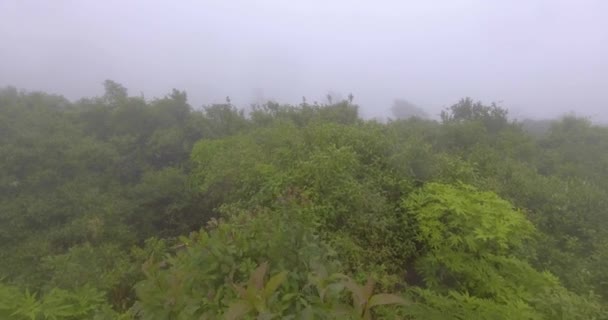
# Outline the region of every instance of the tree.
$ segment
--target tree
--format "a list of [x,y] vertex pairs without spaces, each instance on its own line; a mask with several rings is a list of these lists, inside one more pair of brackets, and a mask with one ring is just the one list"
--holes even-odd
[[441,118],[444,123],[459,123],[471,121],[477,121],[483,123],[487,130],[492,133],[498,132],[508,124],[508,110],[500,107],[495,103],[493,103],[489,106],[484,105],[480,102],[474,102],[471,98],[467,98],[461,99],[458,103],[453,105],[448,109],[441,112]]
[[106,104],[112,106],[116,106],[120,103],[126,100],[128,96],[126,88],[120,84],[111,80],[105,80],[103,84],[105,91],[103,98]]
[[403,119],[414,118],[428,119],[429,117],[427,113],[423,109],[418,107],[412,103],[406,100],[402,99],[395,99],[392,106],[391,111],[394,117],[399,120]]

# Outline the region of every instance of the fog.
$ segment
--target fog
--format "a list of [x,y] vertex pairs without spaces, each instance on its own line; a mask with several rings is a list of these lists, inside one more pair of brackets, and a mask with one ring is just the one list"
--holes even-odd
[[265,98],[298,104],[304,95],[309,102],[320,101],[331,91],[345,96],[352,92],[365,117],[385,117],[394,98],[404,98],[434,113],[466,96],[489,102],[496,101],[517,116],[548,117],[571,111],[604,121],[608,119],[608,1],[482,1],[382,1],[334,0],[282,1],[278,0],[152,1],[0,0],[0,86],[11,85],[24,89],[62,94],[71,99],[102,94],[102,80],[112,79],[126,86],[132,95],[142,94],[147,98],[162,96],[173,88],[186,90],[193,106],[223,101],[227,95],[240,107]]

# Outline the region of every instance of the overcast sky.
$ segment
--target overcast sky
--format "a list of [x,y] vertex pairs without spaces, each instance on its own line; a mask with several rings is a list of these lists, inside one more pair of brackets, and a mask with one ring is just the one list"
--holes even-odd
[[486,102],[497,101],[514,113],[542,117],[571,111],[608,120],[608,0],[521,0],[369,1],[351,0],[222,0],[212,1],[90,0],[0,0],[0,86],[10,85],[29,90],[41,90],[62,94],[71,99],[102,94],[102,80],[112,79],[126,86],[134,96],[143,92],[146,98],[160,97],[174,88],[186,90],[193,105],[223,101],[229,95],[236,104],[247,105],[260,95],[283,102],[299,103],[304,95],[310,101],[321,100],[329,90],[347,96],[351,91],[367,116],[385,115],[394,98],[404,98],[433,111],[446,107],[466,95]]

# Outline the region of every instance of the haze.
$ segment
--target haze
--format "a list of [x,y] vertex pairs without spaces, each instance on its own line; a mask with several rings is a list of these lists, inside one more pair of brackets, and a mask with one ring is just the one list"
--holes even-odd
[[126,86],[132,95],[144,94],[146,98],[162,96],[173,88],[186,90],[193,106],[223,101],[227,95],[240,107],[262,99],[272,99],[282,102],[299,103],[304,95],[310,102],[323,99],[329,91],[345,96],[352,92],[365,117],[385,117],[394,98],[404,98],[435,113],[466,95],[487,102],[497,101],[517,116],[548,117],[571,111],[603,121],[608,120],[608,18],[608,1],[455,1],[282,1],[276,0],[254,1],[135,1],[1,0],[0,7],[0,86],[12,85],[27,90],[41,90],[64,95],[71,99],[102,94],[102,80],[112,79]]

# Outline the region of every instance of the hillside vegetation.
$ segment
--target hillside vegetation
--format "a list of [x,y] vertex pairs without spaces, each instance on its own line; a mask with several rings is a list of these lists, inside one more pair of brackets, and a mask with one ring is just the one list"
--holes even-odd
[[122,85],[106,80],[104,96],[72,102],[49,94],[20,92],[13,88],[0,89],[0,319],[490,319],[608,319],[608,129],[573,116],[542,123],[542,129],[509,120],[506,109],[464,99],[443,112],[440,121],[412,118],[381,123],[361,119],[352,99],[324,104],[282,105],[268,102],[246,113],[228,102],[194,110],[188,103],[186,93],[177,90],[152,101],[130,96]]

